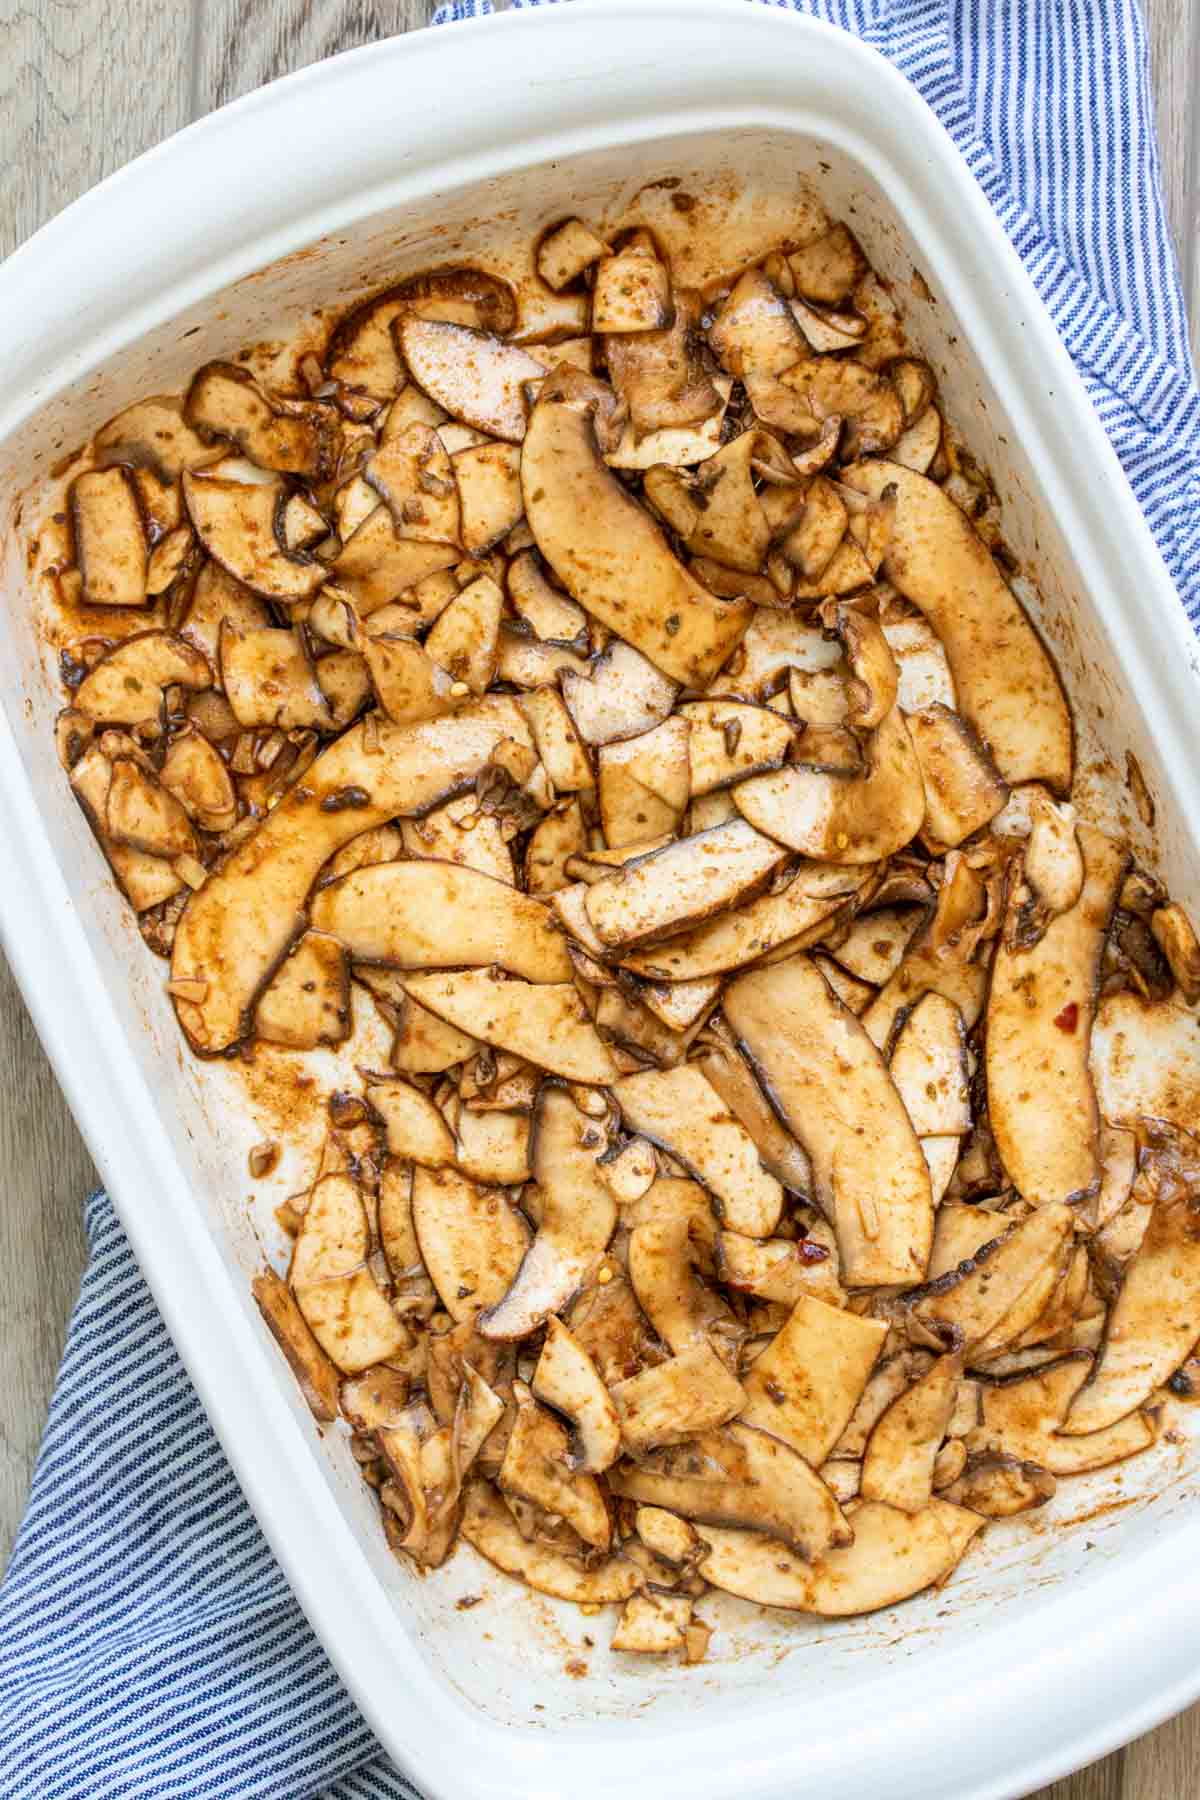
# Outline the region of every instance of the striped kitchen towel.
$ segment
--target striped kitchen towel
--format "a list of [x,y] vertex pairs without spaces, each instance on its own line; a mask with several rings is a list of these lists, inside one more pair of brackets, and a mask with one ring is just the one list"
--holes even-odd
[[[106,1196],[95,1195],[86,1208],[91,1250],[24,1522],[0,1594],[0,1797],[4,1800],[106,1800],[121,1795],[175,1800],[395,1800],[414,1791],[385,1759],[308,1629],[248,1510],[171,1344]],[[1200,614],[1200,401],[1191,371],[1183,303],[1161,199],[1143,25],[1133,0],[753,0],[819,16],[864,37],[903,70],[948,127],[1035,278],[1107,427],[1194,622]],[[486,0],[454,0],[438,17],[465,19],[490,9]]]

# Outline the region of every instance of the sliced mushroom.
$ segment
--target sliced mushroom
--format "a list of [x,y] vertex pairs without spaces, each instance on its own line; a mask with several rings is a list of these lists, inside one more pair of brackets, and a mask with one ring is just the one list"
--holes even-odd
[[591,412],[571,402],[559,372],[544,384],[532,414],[521,460],[526,516],[541,553],[572,596],[589,612],[644,654],[666,677],[703,686],[724,662],[749,622],[749,608],[738,602],[721,602],[701,587],[673,555],[657,526],[607,469],[600,458]]
[[554,689],[542,688],[524,696],[521,703],[539,755],[555,792],[572,793],[592,788],[596,784],[591,764],[570,714],[561,696]]
[[224,454],[224,447],[207,445],[184,421],[182,401],[172,396],[155,396],[130,405],[101,428],[94,440],[98,468],[122,464],[136,470],[151,470],[163,484],[173,483],[183,471],[213,463]]
[[546,1544],[525,1539],[513,1517],[490,1484],[477,1480],[467,1487],[461,1529],[462,1537],[498,1568],[521,1579],[534,1590],[581,1605],[601,1605],[626,1600],[641,1587],[644,1578],[638,1566],[623,1557],[612,1557],[597,1565],[586,1567],[582,1562]]
[[781,1124],[745,1060],[733,1044],[721,1042],[720,1047],[707,1052],[697,1060],[696,1066],[752,1140],[762,1166],[785,1188],[796,1194],[807,1194],[811,1189],[812,1172],[808,1157],[791,1133]]
[[454,1115],[458,1167],[470,1179],[495,1186],[515,1186],[529,1179],[531,1169],[531,1129],[528,1111],[474,1110],[455,1108]]
[[74,699],[75,709],[99,724],[132,725],[159,722],[163,710],[165,689],[178,686],[193,692],[212,686],[212,672],[204,656],[190,643],[173,632],[153,630],[133,635],[111,648],[98,660],[77,688]]
[[336,416],[330,407],[310,402],[272,400],[250,373],[238,364],[215,362],[204,365],[194,377],[183,405],[186,423],[204,439],[228,441],[259,467],[321,480],[330,474],[336,458]]
[[439,615],[425,640],[426,653],[458,683],[463,683],[470,692],[478,696],[484,693],[494,678],[497,664],[500,626],[504,598],[500,587],[487,575],[482,575],[467,585]]
[[[694,1627],[691,1618],[694,1601],[690,1595],[647,1591],[632,1596],[625,1604],[621,1618],[610,1642],[611,1649],[616,1651],[663,1654],[680,1649],[689,1650]],[[688,1662],[701,1659],[688,1654]]]
[[[448,543],[432,542],[398,532],[388,507],[378,504],[345,541],[329,572],[352,598],[360,616],[366,618],[403,596],[406,600],[424,582],[459,561],[458,546]],[[425,620],[424,611],[414,600],[410,621],[415,631]]]
[[876,862],[902,848],[918,833],[926,810],[920,767],[899,707],[889,713],[870,741],[868,769],[860,776],[799,764],[737,784],[733,796],[740,812],[752,825],[802,854],[843,863]]
[[688,727],[683,719],[672,717],[640,736],[602,745],[598,755],[598,798],[605,836],[611,848],[623,848],[676,830],[689,797]]
[[964,1136],[972,1127],[966,1043],[961,1013],[955,1004],[939,994],[929,993],[916,1005],[898,1034],[890,1058],[890,1072],[919,1138]]
[[699,1028],[712,1009],[719,995],[721,986],[719,978],[707,977],[692,982],[666,983],[645,982],[639,986],[639,996],[644,1006],[672,1031],[689,1033]]
[[620,1426],[615,1406],[589,1354],[560,1318],[547,1316],[544,1343],[532,1380],[532,1391],[537,1398],[570,1420],[573,1428],[567,1451],[568,1466],[577,1471],[599,1473],[611,1466],[620,1453]]
[[661,1445],[678,1443],[727,1423],[741,1412],[745,1396],[743,1388],[709,1344],[703,1342],[614,1386],[610,1394],[619,1419],[621,1436],[626,1453],[637,1457]]
[[546,905],[477,870],[444,862],[418,860],[377,864],[356,870],[322,888],[312,897],[312,924],[342,941],[355,963],[378,963],[407,969],[484,968],[496,965],[530,981],[566,982],[573,972],[562,938]]
[[352,1020],[348,966],[341,944],[318,932],[308,931],[298,940],[258,1000],[254,1018],[254,1035],[264,1041],[302,1050],[343,1042],[350,1034]]
[[713,1195],[719,1214],[728,1228],[751,1236],[768,1237],[774,1230],[782,1210],[783,1192],[779,1182],[761,1165],[754,1141],[698,1067],[688,1066],[630,1075],[617,1082],[612,1091],[630,1128],[661,1145],[698,1176]]
[[1187,1190],[1178,1193],[1168,1177],[1152,1209],[1148,1225],[1108,1315],[1101,1352],[1090,1381],[1074,1396],[1061,1430],[1073,1436],[1101,1431],[1148,1403],[1155,1392],[1187,1358],[1200,1335],[1200,1221]]
[[1037,944],[1024,950],[1002,939],[995,956],[988,1007],[987,1075],[990,1122],[1003,1165],[1023,1198],[1038,1204],[1088,1194],[1099,1186],[1099,1116],[1089,1066],[1090,1039],[1104,939],[1128,861],[1126,848],[1092,827],[1079,826],[1078,833],[1085,866],[1085,882],[1076,906],[1052,919]]
[[924,994],[935,991],[954,1003],[962,1014],[965,1030],[972,1031],[981,1016],[988,991],[987,968],[938,951],[933,940],[934,922],[920,930],[895,973],[861,1015],[863,1026],[871,1040],[882,1049],[890,1045],[899,1017],[909,1011]]
[[219,647],[222,686],[239,725],[273,727],[284,731],[305,728],[330,729],[333,723],[330,708],[301,635],[297,631],[269,628],[242,633],[227,620],[222,623]]
[[909,944],[922,921],[922,910],[917,907],[874,907],[858,916],[831,942],[828,954],[844,970],[860,981],[880,987],[890,980],[902,963]]
[[178,801],[131,757],[118,756],[113,760],[104,821],[108,838],[116,845],[126,845],[151,855],[170,859],[181,856],[194,856],[197,847],[195,835],[186,813]]
[[739,820],[639,857],[589,887],[585,905],[600,941],[617,949],[672,935],[754,896],[787,857],[787,852]]
[[747,1422],[784,1440],[815,1468],[824,1463],[852,1417],[888,1332],[887,1323],[833,1307],[809,1293],[797,1298],[789,1318],[745,1376],[746,1404],[741,1415]]
[[313,1334],[289,1289],[274,1271],[267,1270],[252,1281],[252,1292],[264,1321],[285,1357],[315,1418],[322,1423],[330,1423],[339,1416],[339,1382],[337,1370]]
[[617,1072],[610,1052],[597,1034],[572,983],[535,985],[526,981],[497,979],[487,967],[458,973],[411,976],[405,986],[418,1003],[479,1040],[506,1049],[572,1082],[608,1084]]
[[407,538],[440,544],[467,546],[463,533],[456,465],[452,465],[438,432],[430,426],[415,422],[394,433],[363,465],[363,477],[391,512],[397,531]]
[[678,710],[689,726],[688,748],[691,776],[690,789],[692,796],[705,795],[756,774],[782,767],[798,735],[795,725],[768,707],[733,701],[705,700],[686,703]]
[[140,606],[146,604],[149,551],[136,487],[126,468],[114,467],[86,471],[75,478],[70,491],[70,518],[81,583],[81,599],[90,605]]
[[[747,377],[769,381],[808,357],[808,346],[795,315],[782,294],[762,268],[752,268],[741,275],[721,307],[708,335],[710,346],[728,373],[746,382]],[[760,411],[753,385],[748,385],[756,411]],[[792,429],[786,421],[780,422],[783,429]]]
[[[852,1285],[913,1282],[924,1277],[932,1240],[933,1214],[929,1172],[899,1095],[879,1055],[860,1023],[840,1004],[807,956],[799,955],[773,967],[737,977],[726,992],[724,1008],[727,1021],[750,1058],[771,1100],[812,1159],[817,1202],[835,1219],[845,1279]],[[854,1096],[853,1112],[844,1104],[847,1093]]]
[[903,412],[897,392],[887,377],[869,370],[859,363],[830,356],[813,356],[780,373],[780,384],[799,399],[809,416],[805,422],[798,421],[793,430],[818,429],[823,422],[835,416],[842,418],[844,454],[849,457],[886,451],[896,443],[904,426]]
[[529,838],[526,848],[524,866],[526,890],[533,896],[543,898],[570,884],[570,878],[565,871],[565,863],[586,846],[586,831],[579,802],[576,797],[546,814]]
[[625,1215],[627,1221],[634,1221],[628,1247],[629,1274],[637,1299],[662,1342],[678,1357],[701,1342],[720,1347],[729,1361],[741,1334],[730,1308],[718,1294],[699,1280],[694,1268],[700,1254],[706,1207],[704,1192],[696,1183],[656,1181],[634,1212]]
[[1074,808],[1067,804],[1056,804],[1040,785],[1031,784],[1025,789],[1030,815],[1030,831],[1023,864],[1023,874],[1039,907],[1050,916],[1069,911],[1079,899],[1084,883],[1084,859],[1077,832]]
[[121,887],[136,912],[143,912],[173,897],[184,885],[182,878],[168,862],[127,846],[115,843],[107,836],[106,823],[108,797],[112,779],[112,764],[98,745],[92,744],[75,760],[70,773],[71,786]]
[[273,622],[266,602],[238,581],[217,563],[209,561],[202,566],[192,587],[190,601],[179,628],[179,634],[197,648],[214,668],[218,665],[220,632],[224,621],[241,631],[247,632],[268,626]]
[[388,1155],[431,1168],[451,1166],[455,1160],[455,1139],[443,1117],[430,1099],[417,1088],[404,1081],[370,1083],[365,1091],[368,1104],[383,1122]]
[[813,1238],[758,1240],[723,1230],[717,1237],[716,1264],[719,1277],[726,1286],[768,1302],[792,1308],[806,1295],[840,1308],[846,1300],[839,1281],[837,1256],[826,1244]]
[[1102,1117],[1117,1124],[1136,1126],[1141,1118],[1157,1119],[1200,1136],[1200,1017],[1176,1000],[1152,1001],[1126,991],[1105,996],[1100,1002],[1093,1031],[1090,1064]]
[[[551,585],[544,573],[536,550],[522,550],[510,563],[506,575],[508,597],[514,610],[539,639],[574,645],[586,627],[587,616],[577,602]],[[661,683],[663,678],[651,670],[654,680]]]
[[929,1270],[930,1281],[934,1282],[966,1262],[973,1262],[978,1252],[1011,1229],[1011,1221],[983,1206],[948,1204],[939,1209]]
[[[618,1496],[669,1510],[701,1524],[744,1526],[782,1540],[807,1560],[821,1557],[832,1547],[850,1543],[854,1533],[829,1489],[790,1446],[773,1437],[739,1423],[673,1450],[648,1453],[641,1464],[619,1463],[609,1474],[609,1487]],[[704,1465],[704,1447],[713,1440],[726,1442],[740,1460],[745,1472],[740,1480],[716,1477]],[[700,1474],[659,1473],[659,1458],[670,1456],[673,1469],[683,1471],[694,1461]]]
[[160,773],[161,785],[181,803],[188,815],[203,829],[216,832],[228,830],[237,820],[237,804],[232,782],[225,764],[216,750],[199,731],[188,729],[172,737]]
[[810,933],[819,935],[861,888],[864,878],[862,869],[830,865],[802,864],[785,886],[660,945],[621,953],[622,964],[638,976],[672,982],[694,980],[744,966],[781,946],[801,947]]
[[606,255],[596,264],[592,300],[592,325],[594,331],[604,333],[640,333],[659,330],[671,324],[674,309],[668,269],[658,257],[648,234],[640,233],[615,255]]
[[843,472],[845,482],[877,498],[890,482],[897,487],[897,510],[884,570],[902,594],[921,609],[944,646],[954,682],[959,708],[994,758],[1000,777],[1011,784],[1040,779],[1058,793],[1070,790],[1072,763],[1072,731],[1068,706],[1051,659],[983,543],[959,507],[931,480],[883,460],[866,462]]
[[973,731],[957,712],[935,705],[906,715],[909,732],[920,766],[925,794],[925,831],[940,844],[955,847],[995,818],[1007,801],[1009,790]]
[[988,1239],[980,1249],[911,1300],[918,1317],[946,1341],[971,1353],[985,1343],[992,1352],[1003,1348],[1036,1318],[1065,1263],[1074,1241],[1074,1215],[1068,1206],[1051,1202]]
[[[705,423],[721,419],[728,396],[728,383],[717,384],[697,347],[700,341],[697,328],[703,308],[700,295],[691,289],[675,290],[673,323],[660,329],[608,336],[604,346],[608,371],[617,392],[629,413],[630,423],[627,435],[635,446],[644,446],[648,440],[659,439],[672,453],[662,457],[662,462],[699,461],[719,447],[717,440],[694,457],[687,450],[687,439],[698,437]],[[625,439],[606,459],[614,466],[627,466]],[[643,457],[636,458],[636,467],[655,466]]]
[[301,1312],[317,1341],[336,1367],[348,1374],[358,1373],[400,1351],[408,1340],[405,1327],[385,1299],[366,1261],[369,1245],[367,1219],[357,1184],[346,1174],[330,1174],[314,1185],[293,1252],[289,1282]]
[[519,444],[526,433],[525,384],[545,376],[545,363],[528,352],[489,333],[444,320],[423,319],[414,313],[399,314],[393,327],[398,347],[412,378],[425,393],[453,417],[490,436]]
[[825,305],[838,305],[848,298],[868,269],[867,261],[848,227],[840,221],[823,234],[788,254],[787,261],[797,292],[808,300]]
[[998,1453],[1033,1463],[1053,1475],[1064,1476],[1096,1470],[1140,1452],[1156,1441],[1156,1422],[1146,1411],[1132,1412],[1104,1428],[1081,1435],[1064,1435],[1063,1419],[1091,1371],[1093,1360],[1087,1353],[1074,1353],[1028,1376],[994,1385],[985,1383],[982,1390],[983,1420],[967,1441],[972,1454]]
[[487,1338],[510,1339],[524,1337],[569,1303],[603,1254],[616,1223],[616,1204],[596,1165],[607,1143],[605,1132],[576,1107],[567,1091],[548,1084],[542,1091],[536,1110],[533,1137],[533,1171],[544,1200],[536,1236],[507,1293],[480,1318],[479,1330]]
[[[495,746],[515,728],[508,711],[483,710],[408,728],[379,723],[375,753],[364,748],[363,725],[352,726],[309,767],[303,784],[291,788],[254,834],[238,847],[189,903],[175,936],[172,976],[202,978],[209,984],[203,1001],[176,999],[177,1014],[192,1047],[212,1054],[238,1041],[259,991],[302,926],[304,905],[313,881],[330,856],[352,837],[398,816],[417,814],[468,784],[488,762]],[[448,878],[461,884],[469,875],[457,869]]]
[[287,492],[278,477],[268,480],[233,479],[215,473],[186,473],[182,476],[183,499],[193,528],[208,554],[230,574],[262,597],[288,603],[310,598],[327,578],[327,566],[308,552],[287,550],[278,533]]
[[942,1498],[989,1518],[1006,1518],[1042,1505],[1054,1497],[1057,1487],[1055,1477],[1034,1463],[1022,1462],[1011,1456],[986,1454],[969,1457],[962,1475],[942,1490]]
[[791,298],[790,303],[791,309],[798,322],[811,349],[818,354],[831,354],[841,350],[853,350],[867,333],[868,323],[864,317],[852,311],[837,311],[812,305],[800,298]]
[[413,1173],[412,1218],[422,1258],[445,1309],[458,1324],[473,1319],[506,1292],[531,1238],[526,1221],[498,1189],[478,1186],[453,1169],[428,1169],[418,1166]]
[[[412,1074],[441,1073],[475,1053],[479,1047],[478,1041],[459,1031],[420,1006],[401,990],[399,1005],[394,1014],[395,1030],[390,1059],[392,1068],[401,1073]],[[355,972],[359,979],[395,978],[395,971],[363,969]]]
[[448,320],[504,334],[516,323],[516,302],[511,290],[501,281],[483,270],[461,267],[424,272],[359,304],[340,320],[330,340],[325,360],[328,376],[383,401],[390,400],[404,384],[404,372],[396,354],[391,325],[401,312],[414,311],[427,318]]
[[1156,909],[1151,916],[1151,931],[1166,959],[1174,979],[1186,1002],[1192,1006],[1200,997],[1200,945],[1187,914],[1178,904],[1173,903]]
[[608,1550],[612,1537],[611,1521],[602,1491],[594,1475],[569,1468],[568,1434],[566,1428],[519,1383],[516,1415],[498,1479],[500,1487],[565,1520],[585,1542],[600,1550]]
[[890,1405],[871,1431],[862,1465],[861,1492],[865,1500],[884,1502],[912,1515],[924,1510],[932,1498],[935,1459],[950,1422],[962,1370],[960,1358],[942,1355],[914,1385]]
[[513,857],[500,820],[496,816],[480,812],[476,795],[465,795],[449,801],[434,809],[421,820],[404,821],[401,828],[403,849],[410,857],[453,863],[499,880],[510,886],[514,883]]
[[606,243],[579,218],[568,218],[548,232],[537,246],[536,264],[538,275],[556,293],[569,286],[590,267],[609,252]]
[[831,1550],[814,1564],[790,1553],[785,1545],[744,1531],[701,1528],[707,1552],[696,1568],[711,1585],[762,1604],[835,1618],[871,1612],[897,1603],[947,1579],[983,1522],[979,1516],[935,1498],[923,1512],[911,1515],[872,1500],[855,1504],[845,1515],[854,1539],[847,1547]]
[[490,549],[506,536],[523,516],[524,506],[520,483],[520,449],[513,444],[489,443],[459,451],[452,461],[461,504],[463,546],[471,555],[479,555]]

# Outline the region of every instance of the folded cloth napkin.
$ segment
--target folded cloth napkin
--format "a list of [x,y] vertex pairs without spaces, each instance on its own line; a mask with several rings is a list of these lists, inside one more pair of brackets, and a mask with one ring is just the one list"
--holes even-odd
[[[164,1796],[174,1800],[392,1800],[415,1792],[384,1757],[307,1627],[241,1495],[172,1346],[106,1196],[97,1194],[86,1207],[91,1252],[20,1534],[0,1594],[0,1794],[7,1800],[107,1800],[111,1796]],[[1040,287],[1146,512],[1191,618],[1200,614],[1200,400],[1191,371],[1184,308],[1161,195],[1142,20],[1131,0],[776,0],[780,8],[813,13],[863,37],[897,64],[947,125]],[[457,0],[437,17],[464,19],[490,10],[486,0]]]

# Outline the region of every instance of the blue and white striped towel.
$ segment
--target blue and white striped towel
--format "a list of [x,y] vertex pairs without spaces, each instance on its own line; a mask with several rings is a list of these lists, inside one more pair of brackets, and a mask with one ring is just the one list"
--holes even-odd
[[[95,1195],[86,1208],[91,1251],[25,1519],[0,1594],[0,1795],[5,1800],[104,1800],[121,1795],[177,1800],[394,1800],[414,1792],[385,1759],[310,1633],[263,1541],[181,1367],[106,1197]],[[1141,501],[1193,622],[1200,613],[1200,398],[1192,377],[1182,296],[1162,204],[1142,20],[1132,0],[764,0],[856,31],[897,64],[948,127],[1037,282]],[[487,0],[458,0],[438,17],[465,19],[488,10]]]

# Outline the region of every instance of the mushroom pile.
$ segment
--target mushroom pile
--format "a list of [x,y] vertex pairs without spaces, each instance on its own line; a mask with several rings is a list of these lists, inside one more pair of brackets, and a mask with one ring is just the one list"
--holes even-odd
[[99,624],[62,656],[69,697],[58,739],[71,784],[151,949],[171,960],[168,987],[189,1046],[202,1057],[347,1044],[364,1007],[392,1030],[391,1066],[334,1095],[320,1167],[280,1215],[294,1241],[289,1269],[256,1280],[258,1304],[319,1420],[343,1419],[395,1552],[423,1570],[443,1564],[461,1537],[504,1572],[588,1608],[619,1602],[616,1648],[703,1658],[710,1630],[694,1609],[709,1588],[827,1618],[882,1608],[947,1579],[985,1522],[1043,1505],[1061,1477],[1106,1466],[1155,1442],[1168,1385],[1186,1395],[1199,1328],[1200,946],[1184,913],[1120,843],[1072,806],[1072,715],[1052,660],[1003,574],[989,485],[944,419],[933,370],[911,351],[851,231],[831,222],[702,291],[682,286],[647,228],[607,235],[569,218],[530,248],[530,280],[567,301],[577,332],[529,332],[507,281],[465,266],[417,275],[348,312],[281,393],[235,362],[208,363],[183,396],[141,399],[100,430],[68,494],[74,560],[58,570],[63,602]]

